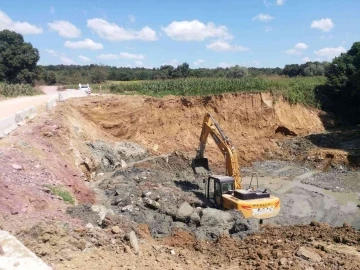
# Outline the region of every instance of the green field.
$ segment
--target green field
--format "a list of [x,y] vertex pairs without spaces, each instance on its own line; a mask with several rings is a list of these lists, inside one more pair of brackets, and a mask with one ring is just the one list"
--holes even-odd
[[[215,94],[221,94],[231,92],[270,92],[276,95],[282,95],[291,103],[298,103],[318,107],[315,95],[315,91],[316,87],[325,83],[326,77],[302,77],[290,78],[279,76],[272,77],[247,77],[240,79],[214,78],[194,78],[152,81],[133,81],[129,82],[109,81],[101,84],[103,93],[108,93],[123,94],[134,93],[160,97],[167,95],[192,96]],[[99,92],[100,84],[91,85],[93,92]]]

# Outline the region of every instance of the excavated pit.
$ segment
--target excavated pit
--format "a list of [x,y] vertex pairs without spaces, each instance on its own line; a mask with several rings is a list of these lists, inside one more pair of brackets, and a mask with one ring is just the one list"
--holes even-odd
[[[360,229],[359,192],[359,172],[344,155],[347,150],[330,149],[309,143],[311,141],[325,143],[327,136],[321,137],[324,127],[321,111],[287,103],[280,99],[276,100],[269,94],[227,94],[207,97],[167,97],[160,99],[137,96],[100,96],[70,100],[59,105],[53,115],[44,115],[0,142],[1,151],[0,160],[4,165],[0,203],[2,213],[0,228],[12,230],[33,250],[48,263],[53,263],[59,269],[84,269],[83,259],[103,269],[130,267],[176,269],[200,269],[213,267],[235,269],[276,269],[275,265],[296,269],[311,267],[321,269],[345,266],[354,270],[360,265],[359,254],[360,235],[356,229]],[[247,187],[253,172],[258,172],[260,188],[268,188],[275,195],[280,197],[282,204],[281,214],[274,219],[265,221],[266,227],[260,227],[257,220],[243,220],[237,213],[209,208],[203,194],[203,176],[194,175],[190,165],[199,141],[202,120],[206,112],[210,112],[239,151],[243,184]],[[214,173],[224,174],[223,159],[210,138],[205,152]],[[48,185],[65,187],[76,198],[76,205],[70,205],[49,191]],[[141,257],[130,253],[126,236],[132,229],[138,235],[143,252]],[[319,255],[315,260],[302,255],[303,249]],[[135,262],[120,263],[118,258],[137,258]],[[24,169],[16,171],[12,169],[12,163],[19,163]],[[354,141],[343,143],[354,149]],[[102,264],[102,258],[108,258],[109,265]],[[51,223],[41,225],[37,224],[40,220]],[[173,248],[179,255],[173,256]],[[324,222],[330,225],[323,225],[317,222]],[[14,197],[13,204],[8,201]]]

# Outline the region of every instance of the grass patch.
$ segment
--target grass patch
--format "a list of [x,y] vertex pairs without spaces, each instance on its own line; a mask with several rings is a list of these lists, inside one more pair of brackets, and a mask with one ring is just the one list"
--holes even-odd
[[16,84],[0,83],[0,95],[7,97],[27,96],[42,94],[40,90],[35,88],[30,85],[26,84]]
[[66,190],[61,187],[57,186],[45,185],[45,187],[49,188],[52,193],[53,194],[58,196],[62,198],[62,200],[69,203],[73,205],[75,202],[75,201],[71,194]]

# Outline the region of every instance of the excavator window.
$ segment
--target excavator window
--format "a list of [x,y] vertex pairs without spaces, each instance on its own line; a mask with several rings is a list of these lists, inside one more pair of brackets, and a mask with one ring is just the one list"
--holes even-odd
[[222,186],[222,193],[225,194],[223,193],[228,193],[230,191],[234,190],[234,184],[232,183],[223,183]]
[[207,197],[209,200],[213,200],[214,198],[214,189],[215,185],[214,180],[213,178],[209,178],[207,184]]
[[221,184],[217,181],[215,183],[215,200],[216,204],[221,205],[222,192],[221,188]]

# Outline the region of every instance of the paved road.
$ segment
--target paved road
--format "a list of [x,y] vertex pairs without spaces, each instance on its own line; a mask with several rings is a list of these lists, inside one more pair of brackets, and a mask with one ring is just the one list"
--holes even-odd
[[13,114],[19,111],[32,106],[37,106],[45,103],[53,97],[57,96],[57,86],[43,86],[42,89],[45,94],[43,95],[34,96],[26,97],[20,97],[12,99],[8,99],[3,101],[0,101],[0,119],[4,118]]

